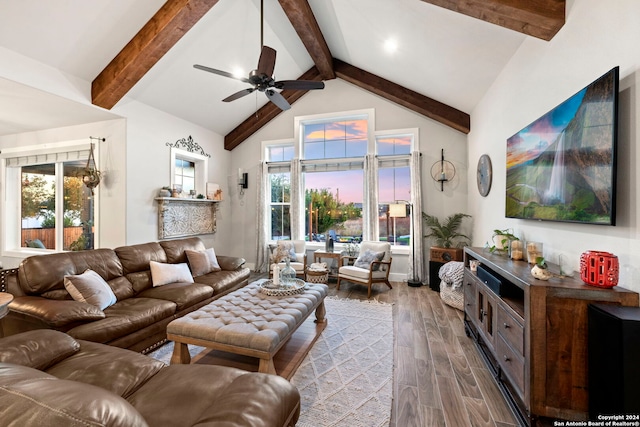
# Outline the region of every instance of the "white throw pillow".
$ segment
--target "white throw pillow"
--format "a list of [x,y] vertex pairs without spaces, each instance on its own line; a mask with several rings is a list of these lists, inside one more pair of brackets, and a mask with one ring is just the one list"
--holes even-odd
[[172,283],[181,282],[194,283],[194,281],[188,266],[186,263],[175,264],[159,263],[154,261],[150,261],[150,267],[153,287],[161,286]]
[[185,254],[186,254],[193,277],[201,276],[213,272],[221,271],[221,268],[218,262],[213,248],[209,248],[208,250],[202,251],[185,250]]
[[117,298],[108,284],[99,274],[92,270],[88,269],[83,273],[79,275],[68,275],[64,277],[64,286],[75,301],[83,302],[97,306],[101,311],[117,302]]

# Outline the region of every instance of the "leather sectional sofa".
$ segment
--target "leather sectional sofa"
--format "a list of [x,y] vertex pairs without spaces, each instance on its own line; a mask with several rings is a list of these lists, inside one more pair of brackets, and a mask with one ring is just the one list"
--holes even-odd
[[275,375],[252,373],[230,367],[206,365],[166,365],[147,356],[120,348],[72,338],[66,334],[51,330],[35,330],[0,339],[0,405],[2,412],[0,424],[8,426],[33,427],[125,426],[130,427],[158,426],[239,427],[276,427],[295,426],[300,410],[300,397],[296,388],[283,378]]
[[[166,327],[169,322],[201,307],[225,294],[248,284],[250,270],[243,266],[245,259],[233,257],[216,256],[221,270],[192,278],[196,283],[177,282],[154,287],[150,270],[150,261],[173,264],[187,263],[186,251],[205,251],[204,243],[196,237],[125,246],[114,249],[100,249],[33,256],[22,261],[16,274],[6,277],[7,291],[15,296],[9,307],[9,313],[2,321],[1,333],[5,336],[36,329],[52,329],[64,332],[77,339],[101,343],[145,353],[166,340]],[[89,268],[105,280],[115,295],[118,302],[102,310],[91,304],[74,300],[64,286],[65,276],[82,274]]]

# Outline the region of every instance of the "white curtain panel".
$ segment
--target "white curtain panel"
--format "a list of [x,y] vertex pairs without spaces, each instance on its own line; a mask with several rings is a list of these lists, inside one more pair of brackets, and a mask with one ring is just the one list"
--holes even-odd
[[423,283],[426,276],[423,253],[422,208],[421,183],[421,153],[414,150],[411,154],[411,192],[413,235],[411,236],[413,253],[409,261],[409,277],[419,281]]
[[269,222],[264,214],[265,210],[269,203],[270,194],[268,191],[268,169],[265,162],[259,163],[259,172],[257,175],[257,210],[256,233],[258,241],[257,247],[256,262],[254,272],[266,272],[269,265],[269,252],[267,248],[267,242],[269,234],[268,226]]
[[291,162],[290,182],[291,188],[290,216],[291,214],[291,240],[300,240],[304,239],[303,222],[301,224],[301,210],[304,203],[304,193],[302,189],[302,182],[301,163],[299,158],[294,158]]
[[365,156],[364,165],[364,194],[368,195],[367,199],[367,205],[363,212],[363,240],[368,241],[379,241],[378,202],[378,183],[377,179],[378,173],[378,163],[375,154],[369,154]]

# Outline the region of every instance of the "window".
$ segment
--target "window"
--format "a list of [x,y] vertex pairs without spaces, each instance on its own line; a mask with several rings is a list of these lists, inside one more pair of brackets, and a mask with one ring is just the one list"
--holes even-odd
[[353,120],[331,120],[319,123],[303,123],[303,127],[304,159],[308,160],[317,159],[342,158],[355,157],[362,157],[367,154],[368,138],[367,133],[368,125],[367,117]]
[[359,114],[351,117],[343,118],[329,117],[325,119],[301,120],[302,150],[304,156],[303,167],[305,187],[305,235],[307,240],[325,241],[327,233],[331,233],[338,243],[360,242],[363,236],[364,166],[363,158],[367,154],[369,137],[369,114]]
[[377,135],[376,144],[379,161],[378,184],[379,191],[378,195],[379,205],[378,203],[379,239],[388,241],[395,245],[409,245],[411,224],[410,210],[408,206],[398,211],[390,211],[390,205],[400,203],[408,203],[411,199],[411,191],[409,157],[413,143],[413,134],[405,135]]
[[191,190],[195,191],[195,162],[178,158],[176,158],[175,167],[174,184],[181,186],[183,193],[188,194]]
[[276,240],[291,239],[290,203],[290,173],[275,173],[269,175],[270,179],[271,198],[270,202],[271,218],[271,239]]
[[264,154],[268,164],[269,190],[270,197],[268,208],[270,211],[270,225],[271,235],[269,236],[270,240],[291,240],[291,193],[290,170],[290,162],[294,157],[294,147],[293,142],[289,140],[283,141],[274,141],[265,146]]
[[60,152],[47,152],[46,148],[29,152],[19,152],[13,149],[3,150],[3,174],[6,178],[4,191],[7,203],[3,213],[4,238],[2,242],[4,251],[9,250],[21,251],[42,250],[64,251],[93,249],[96,245],[95,239],[96,215],[96,200],[89,189],[83,183],[82,178],[89,154],[89,148]]
[[327,233],[331,230],[336,233],[336,241],[345,243],[361,241],[363,227],[362,218],[363,196],[363,169],[358,170],[352,170],[325,172],[309,172],[305,174],[305,222],[306,240],[313,241],[325,241]]
[[[284,173],[288,174],[287,185],[289,190],[301,180],[300,187],[304,193],[300,195],[300,200],[287,199],[286,205],[274,199],[273,192],[270,208],[272,240],[278,239],[282,236],[303,236],[308,241],[324,242],[329,233],[334,233],[338,243],[359,242],[364,238],[364,234],[376,236],[382,241],[389,241],[398,245],[408,245],[410,232],[410,211],[408,207],[406,217],[395,219],[395,229],[391,218],[387,227],[389,204],[411,202],[410,161],[412,151],[417,150],[417,130],[375,132],[372,127],[375,122],[373,109],[339,114],[328,114],[305,117],[296,117],[294,141],[270,141],[264,143],[264,154],[272,188],[280,184],[274,184],[275,177]],[[365,192],[365,188],[373,188],[371,183],[365,184],[369,171],[364,166],[372,161],[379,172],[374,179],[378,193]],[[301,176],[290,176],[296,158],[300,159]],[[286,211],[291,215],[297,209],[301,218],[290,218],[287,224]],[[373,209],[378,204],[377,212],[366,212],[369,206]],[[285,224],[296,227],[296,230],[286,228]]]
[[380,168],[378,177],[379,185],[379,239],[382,241],[386,240],[397,245],[408,245],[410,232],[410,218],[408,206],[403,212],[394,212],[390,211],[389,206],[399,201],[410,201],[410,170],[407,165],[406,167],[402,167]]
[[190,190],[194,195],[201,194],[206,195],[206,183],[208,174],[207,170],[208,166],[208,158],[203,155],[172,147],[170,155],[171,159],[171,168],[172,172],[171,179],[171,188],[180,188],[182,192],[181,197],[189,197]]
[[286,144],[271,145],[267,146],[267,157],[268,161],[275,162],[280,162],[291,161],[294,157],[294,147],[292,143],[284,145]]

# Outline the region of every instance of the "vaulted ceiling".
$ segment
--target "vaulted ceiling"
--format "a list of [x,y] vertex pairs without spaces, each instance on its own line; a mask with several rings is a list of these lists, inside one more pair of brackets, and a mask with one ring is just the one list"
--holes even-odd
[[[278,79],[330,80],[339,78],[464,133],[469,133],[470,112],[526,36],[549,40],[561,29],[565,19],[565,0],[283,0],[264,0],[264,42],[278,51],[275,73]],[[225,135],[225,148],[232,149],[281,112],[264,97],[248,96],[232,103],[221,103],[221,99],[245,87],[245,83],[196,70],[191,65],[197,63],[232,72],[242,66],[244,75],[254,68],[260,51],[260,0],[145,0],[93,0],[87,4],[82,0],[9,0],[0,4],[0,46],[45,63],[92,83],[92,104],[108,109],[129,97]],[[303,95],[305,91],[287,90],[281,93],[292,104]]]

